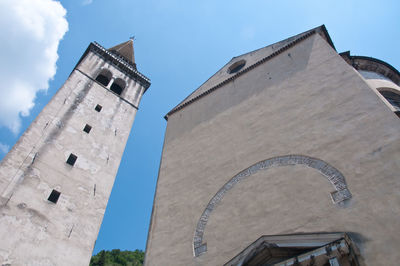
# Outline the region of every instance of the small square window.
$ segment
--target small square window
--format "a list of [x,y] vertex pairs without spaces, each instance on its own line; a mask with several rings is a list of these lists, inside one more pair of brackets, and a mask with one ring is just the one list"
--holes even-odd
[[66,162],[68,164],[72,166],[74,165],[77,159],[77,156],[71,153]]
[[48,201],[55,203],[57,203],[58,200],[61,193],[53,189],[49,197],[48,196]]
[[91,131],[92,127],[90,125],[86,124],[83,130],[84,132],[89,133]]
[[98,104],[97,104],[95,108],[96,111],[99,112],[102,110],[102,106]]

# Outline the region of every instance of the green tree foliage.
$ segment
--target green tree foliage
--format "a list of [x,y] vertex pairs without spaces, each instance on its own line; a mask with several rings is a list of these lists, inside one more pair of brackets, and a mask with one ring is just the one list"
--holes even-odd
[[142,266],[144,259],[144,252],[139,250],[131,251],[122,251],[118,249],[114,249],[110,251],[101,251],[97,254],[91,257],[90,266]]

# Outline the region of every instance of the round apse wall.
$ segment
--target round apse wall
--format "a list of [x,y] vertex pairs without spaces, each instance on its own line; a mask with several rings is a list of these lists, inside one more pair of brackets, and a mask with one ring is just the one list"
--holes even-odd
[[230,74],[233,74],[238,72],[239,71],[245,66],[246,62],[246,61],[242,59],[243,60],[240,60],[234,63],[229,67],[227,72]]

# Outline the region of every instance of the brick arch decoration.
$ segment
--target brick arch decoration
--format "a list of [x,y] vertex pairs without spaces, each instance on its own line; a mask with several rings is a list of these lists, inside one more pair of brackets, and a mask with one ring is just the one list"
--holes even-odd
[[270,158],[259,162],[251,166],[240,172],[228,181],[212,198],[207,205],[198,221],[193,238],[193,248],[194,256],[197,257],[207,251],[207,244],[203,242],[203,237],[206,225],[212,212],[222,200],[225,194],[230,190],[238,183],[248,177],[262,170],[266,170],[275,167],[294,165],[301,165],[315,169],[328,179],[335,189],[335,191],[331,192],[331,198],[334,204],[341,204],[345,201],[350,199],[352,196],[349,190],[348,190],[345,178],[341,172],[334,167],[322,160],[303,155],[284,155]]

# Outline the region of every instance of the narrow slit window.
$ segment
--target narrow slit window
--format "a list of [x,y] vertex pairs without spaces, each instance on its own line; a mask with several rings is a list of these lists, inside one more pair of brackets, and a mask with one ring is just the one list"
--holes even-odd
[[59,198],[61,193],[53,189],[51,193],[48,198],[48,202],[49,201],[56,204]]
[[68,164],[72,166],[74,165],[77,159],[77,156],[71,153],[66,162]]
[[89,134],[90,130],[91,132],[92,127],[90,125],[86,124],[83,130],[85,132]]
[[102,110],[102,106],[98,104],[97,104],[95,108],[96,111],[99,112]]

